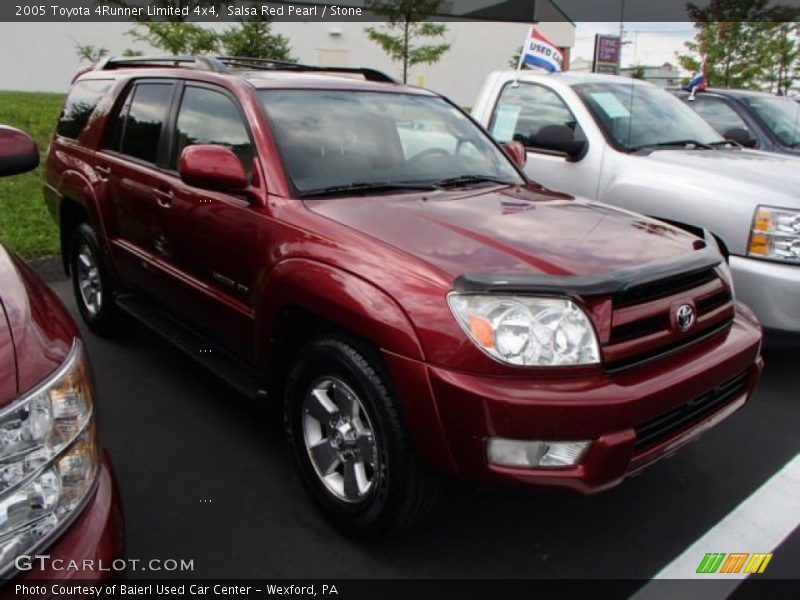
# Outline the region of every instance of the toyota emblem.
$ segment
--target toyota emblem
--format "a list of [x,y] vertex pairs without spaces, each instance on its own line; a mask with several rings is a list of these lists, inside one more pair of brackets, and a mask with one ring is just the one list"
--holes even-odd
[[695,310],[690,304],[683,304],[678,307],[676,313],[676,322],[680,331],[684,332],[690,329],[694,324],[696,317]]

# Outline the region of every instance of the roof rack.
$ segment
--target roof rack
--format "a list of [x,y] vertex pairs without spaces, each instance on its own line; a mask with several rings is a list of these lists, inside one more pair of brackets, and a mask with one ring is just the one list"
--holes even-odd
[[206,56],[135,56],[131,57],[110,57],[99,62],[95,68],[99,70],[109,70],[133,67],[144,68],[149,67],[153,68],[162,67],[181,67],[214,72],[227,72],[228,68],[224,64],[214,57]]
[[305,72],[353,74],[361,75],[367,81],[397,84],[397,80],[382,72],[371,68],[360,68],[316,66],[277,60],[248,57],[230,56],[136,56],[134,57],[112,57],[105,59],[97,64],[95,70],[112,70],[122,68],[138,68],[179,67],[221,73],[227,73],[244,70]]
[[357,68],[343,67],[317,66],[269,59],[229,56],[219,56],[215,58],[232,69],[245,69],[308,72],[354,74],[361,75],[365,80],[370,81],[388,83],[399,83],[396,79],[376,69],[356,67]]

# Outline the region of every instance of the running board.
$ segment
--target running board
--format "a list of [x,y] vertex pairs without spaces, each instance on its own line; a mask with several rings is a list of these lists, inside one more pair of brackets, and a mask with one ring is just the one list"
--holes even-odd
[[207,338],[180,321],[165,310],[135,294],[120,294],[114,298],[120,310],[135,319],[172,344],[198,363],[212,372],[227,384],[246,396],[257,399],[265,399],[267,395],[265,378],[254,368],[249,367]]

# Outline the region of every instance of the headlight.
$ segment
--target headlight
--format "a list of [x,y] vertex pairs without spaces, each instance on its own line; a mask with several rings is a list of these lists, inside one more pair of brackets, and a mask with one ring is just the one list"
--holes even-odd
[[787,209],[778,209],[759,206],[755,213],[749,243],[748,255],[755,257],[773,259],[796,263],[800,263],[800,211]]
[[49,378],[35,389],[0,412],[0,576],[12,565],[17,555],[29,551],[71,517],[81,507],[97,476],[99,461],[93,415],[93,394],[88,367],[81,342],[77,339],[65,363]]
[[450,307],[460,325],[475,344],[496,360],[510,364],[528,366],[567,366],[595,364],[600,362],[599,348],[595,332],[587,315],[571,300],[558,298],[517,297],[490,295],[466,295],[452,293],[447,297]]

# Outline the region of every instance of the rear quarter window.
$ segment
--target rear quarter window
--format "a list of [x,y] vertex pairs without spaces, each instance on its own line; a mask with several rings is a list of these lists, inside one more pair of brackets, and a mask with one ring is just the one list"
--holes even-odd
[[97,105],[112,84],[112,80],[89,80],[77,82],[69,93],[56,129],[57,134],[69,138],[76,139],[84,129]]

